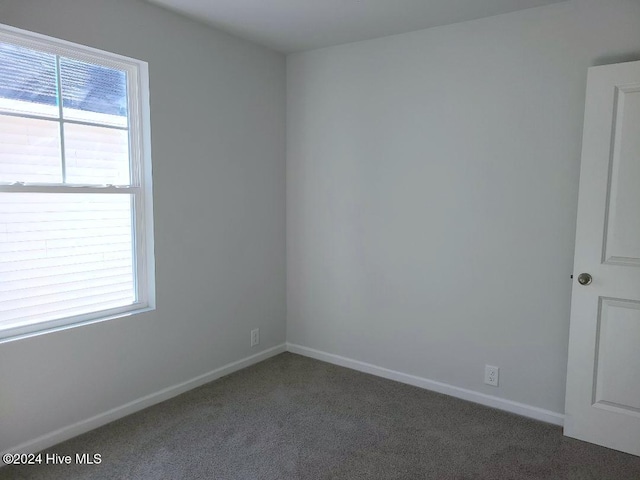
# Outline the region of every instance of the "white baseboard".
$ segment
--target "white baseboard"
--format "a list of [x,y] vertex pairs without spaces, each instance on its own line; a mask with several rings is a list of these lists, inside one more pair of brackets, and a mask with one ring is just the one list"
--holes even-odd
[[181,394],[219,378],[287,351],[370,374],[426,389],[553,424],[562,426],[564,422],[563,414],[458,387],[451,385],[396,371],[333,354],[294,344],[287,343],[276,346],[240,360],[228,364],[212,371],[132,401],[128,403],[79,422],[59,429],[13,447],[4,452],[0,452],[0,456],[6,453],[35,453],[69,439]]
[[[92,417],[64,427],[26,442],[0,453],[0,457],[6,453],[35,453],[42,450],[79,435],[171,398],[212,381],[286,351],[286,344],[281,344],[245,358],[228,364],[204,374],[178,384],[171,386]],[[0,461],[0,466],[5,465]]]
[[396,371],[337,355],[290,343],[287,343],[287,351],[348,368],[381,377],[429,390],[520,415],[556,425],[562,426],[564,422],[564,414],[513,401],[436,381]]

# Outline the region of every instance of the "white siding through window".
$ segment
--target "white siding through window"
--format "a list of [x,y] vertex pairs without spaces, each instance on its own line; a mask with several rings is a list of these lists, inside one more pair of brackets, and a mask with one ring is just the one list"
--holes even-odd
[[60,136],[58,122],[28,118],[0,115],[0,181],[10,181],[20,177],[24,182],[41,183],[55,183],[61,181],[60,154]]
[[128,305],[135,301],[133,267],[131,218],[131,200],[129,195],[101,194],[15,194],[0,193],[0,317],[4,326],[16,327],[37,319],[43,321]]
[[[46,321],[129,305],[136,302],[132,242],[131,196],[124,194],[92,194],[0,193],[0,319],[3,327],[12,328],[30,324],[34,321]],[[0,115],[0,178],[7,180],[18,177],[26,183],[52,183],[61,181],[60,152],[60,131],[58,121]],[[65,151],[67,178],[70,183],[87,184],[125,184],[129,182],[128,131],[84,125],[66,124],[65,129]],[[108,122],[114,116],[82,111],[87,122]],[[24,110],[32,106],[13,101],[11,106]],[[0,107],[7,101],[0,100]]]

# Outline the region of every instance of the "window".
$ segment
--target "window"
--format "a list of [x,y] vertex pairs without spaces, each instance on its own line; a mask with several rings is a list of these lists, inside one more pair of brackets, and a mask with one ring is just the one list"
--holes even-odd
[[154,293],[150,148],[147,65],[143,62],[0,25],[0,340],[145,310],[153,307]]

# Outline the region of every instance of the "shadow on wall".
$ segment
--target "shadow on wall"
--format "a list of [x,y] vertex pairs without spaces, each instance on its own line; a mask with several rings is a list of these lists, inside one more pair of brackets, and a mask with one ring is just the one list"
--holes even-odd
[[633,52],[615,55],[609,55],[596,58],[592,66],[598,66],[630,62],[636,61],[640,61],[640,52],[636,51],[637,52]]

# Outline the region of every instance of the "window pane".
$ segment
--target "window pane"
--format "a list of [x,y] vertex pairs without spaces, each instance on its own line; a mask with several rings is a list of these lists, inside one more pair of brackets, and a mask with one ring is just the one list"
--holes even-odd
[[61,58],[60,62],[63,106],[63,116],[67,119],[80,120],[116,126],[127,127],[127,106],[126,73],[122,71],[66,58]]
[[49,121],[3,115],[0,115],[0,182],[10,182],[57,183],[62,181],[61,166],[59,122],[55,121]]
[[55,56],[50,54],[29,49],[24,47],[0,42],[0,111],[20,113],[26,113],[57,117],[59,113],[58,108],[56,86]]
[[131,216],[131,196],[127,194],[53,194],[31,193],[0,193],[0,231],[5,232],[0,237],[0,327],[10,328],[128,305],[135,301],[133,267]]
[[66,183],[85,184],[101,184],[126,185],[130,184],[129,162],[128,132],[123,130],[66,123],[64,127],[65,143]]

